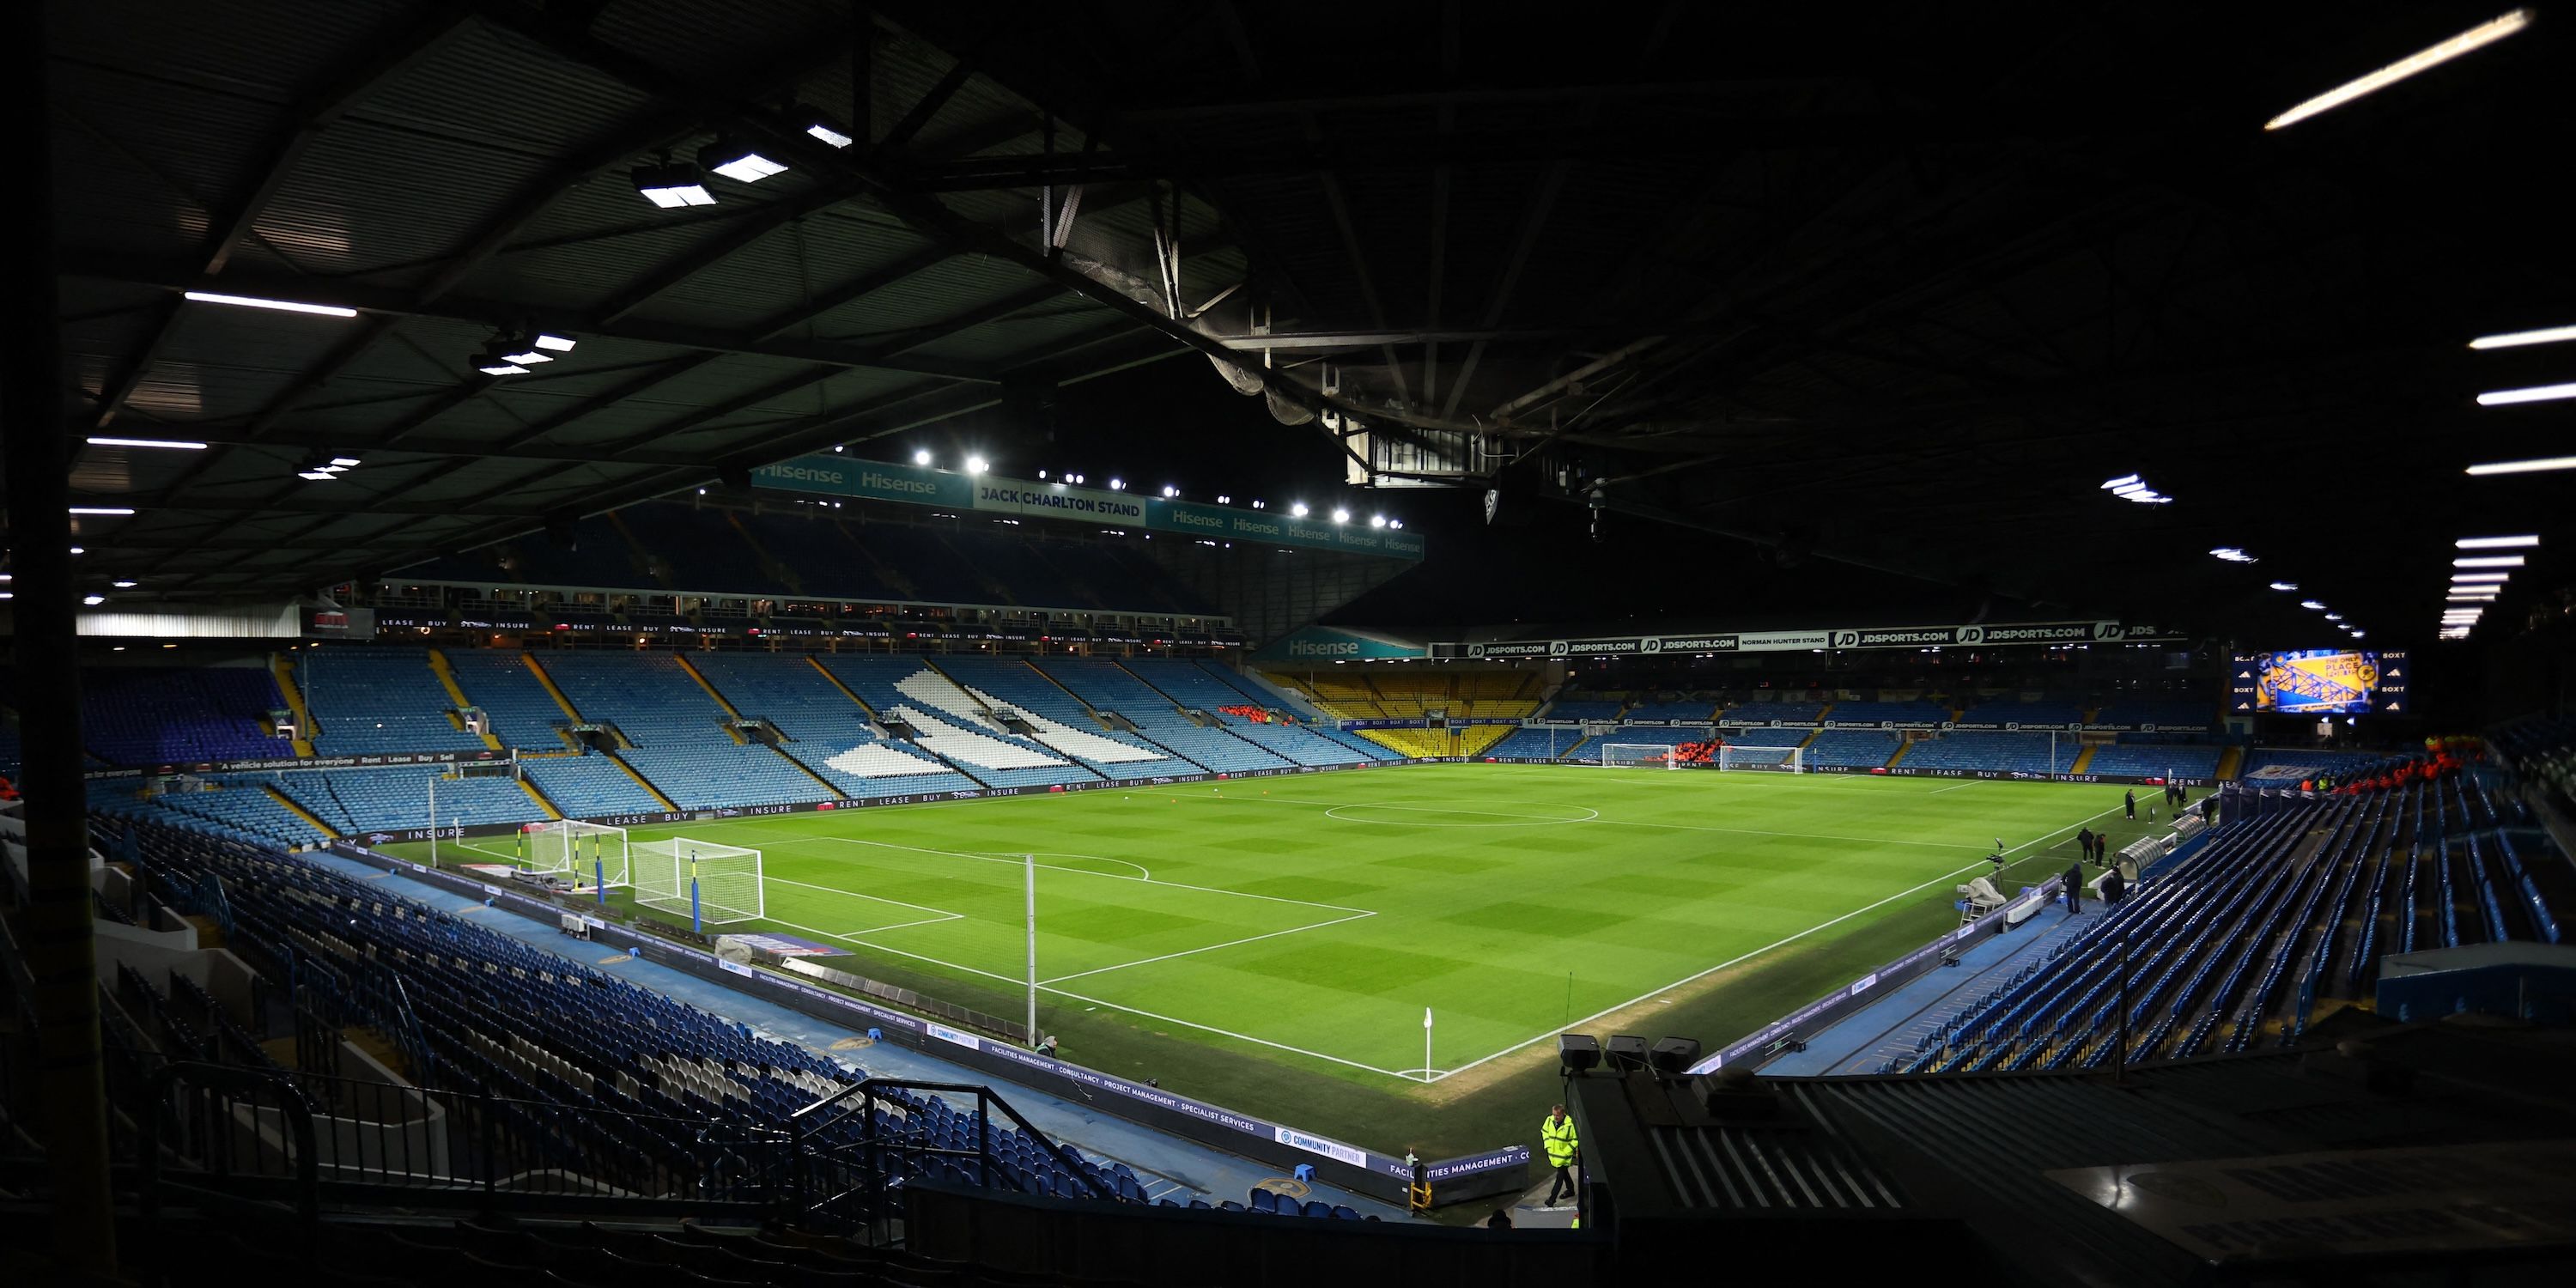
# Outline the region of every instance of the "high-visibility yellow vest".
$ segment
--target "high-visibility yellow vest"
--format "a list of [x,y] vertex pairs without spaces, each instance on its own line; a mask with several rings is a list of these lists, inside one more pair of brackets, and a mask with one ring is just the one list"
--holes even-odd
[[1545,1149],[1551,1167],[1564,1167],[1572,1161],[1578,1145],[1576,1128],[1570,1114],[1561,1120],[1552,1115],[1543,1119],[1541,1131]]

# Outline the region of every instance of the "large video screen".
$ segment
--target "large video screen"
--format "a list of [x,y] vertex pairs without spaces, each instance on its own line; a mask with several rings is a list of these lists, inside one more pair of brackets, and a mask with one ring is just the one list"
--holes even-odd
[[2315,716],[2374,714],[2397,715],[2408,714],[2409,661],[2405,652],[2346,649],[2283,650],[2236,656],[2231,674],[2230,711],[2234,713]]

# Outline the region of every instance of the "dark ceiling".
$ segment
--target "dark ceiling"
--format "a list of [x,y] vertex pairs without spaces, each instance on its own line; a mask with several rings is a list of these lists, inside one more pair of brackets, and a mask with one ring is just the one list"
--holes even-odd
[[[1320,488],[1353,424],[1465,492],[1402,499],[1433,523],[1434,565],[1474,556],[1482,490],[1577,542],[1584,523],[1556,479],[1597,477],[1612,521],[1673,534],[1643,550],[1717,552],[1669,567],[1685,609],[1725,598],[1692,575],[1756,561],[1928,585],[1955,602],[2286,634],[2320,625],[2292,601],[2314,595],[2384,641],[2431,634],[2456,538],[2502,529],[2569,541],[2567,473],[2470,479],[2468,463],[2565,453],[2576,401],[2480,409],[2477,391],[2576,379],[2576,344],[2471,353],[2473,335],[2576,322],[2576,244],[2559,190],[2575,146],[2576,8],[2542,3],[2523,34],[2286,130],[2262,125],[2289,105],[2495,16],[2502,2],[2260,5],[1049,4],[211,2],[54,4],[52,141],[78,433],[202,439],[206,453],[86,447],[75,489],[137,516],[81,521],[93,574],[139,577],[144,595],[275,594],[687,487],[821,445],[974,440],[1007,469],[1160,442],[1175,468],[1238,476],[1284,465]],[[766,142],[793,168],[754,187],[717,178],[715,207],[655,210],[627,182],[632,166],[691,155],[721,132]],[[579,350],[529,376],[483,379],[465,355],[523,321],[579,336]],[[183,288],[349,305],[353,319],[182,303]],[[795,134],[814,107],[868,140],[839,152]],[[2099,486],[2134,471],[2176,503],[2128,505]],[[318,454],[365,462],[329,483],[295,477]]]

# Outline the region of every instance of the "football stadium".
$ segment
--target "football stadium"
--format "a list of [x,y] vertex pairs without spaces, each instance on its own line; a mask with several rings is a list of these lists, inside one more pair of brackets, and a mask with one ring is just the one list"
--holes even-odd
[[2576,266],[2549,160],[2575,153],[2576,9],[2370,2],[2250,9],[1609,4],[568,0],[27,0],[4,19],[21,160],[0,384],[0,1270],[9,1285],[1265,1286],[1371,1274],[1429,1285],[1583,1285],[1741,1272],[1995,1284],[2526,1284],[2576,1270],[2576,580],[2568,579]]

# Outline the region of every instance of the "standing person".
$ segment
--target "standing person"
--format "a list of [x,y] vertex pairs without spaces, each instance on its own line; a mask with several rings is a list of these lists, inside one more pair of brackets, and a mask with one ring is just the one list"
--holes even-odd
[[2126,817],[2133,820],[2137,817],[2136,812],[2137,797],[2133,788],[2127,791],[2125,797]]
[[1579,1144],[1575,1125],[1562,1104],[1556,1104],[1542,1123],[1541,1131],[1544,1149],[1550,1166],[1554,1169],[1553,1182],[1544,1206],[1554,1208],[1562,1198],[1576,1195],[1578,1191],[1573,1172]]
[[2080,865],[2071,865],[2063,875],[2064,895],[2070,915],[2080,914],[2082,909],[2080,894],[2082,887],[2082,874]]
[[2095,853],[2096,836],[2088,827],[2080,831],[2078,837],[2081,858],[2087,862],[2093,861]]
[[2126,882],[2115,866],[2104,876],[2101,891],[2106,906],[2116,907],[2120,902],[2125,892]]

